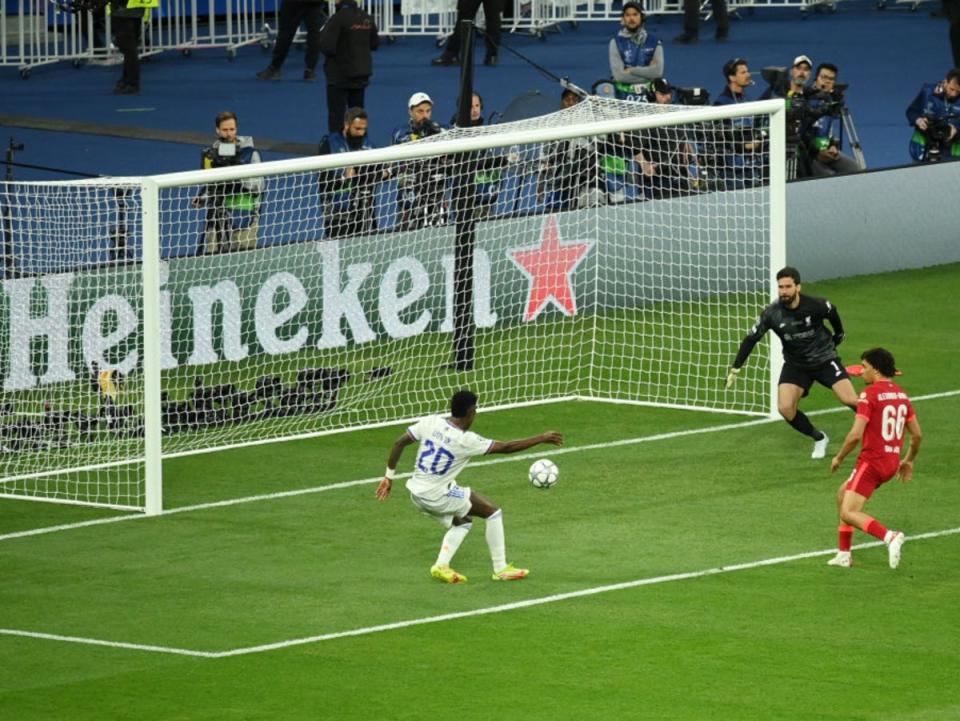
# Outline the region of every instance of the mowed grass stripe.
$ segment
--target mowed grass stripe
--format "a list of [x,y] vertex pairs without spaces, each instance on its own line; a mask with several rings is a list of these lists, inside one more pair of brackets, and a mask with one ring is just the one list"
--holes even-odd
[[[4,635],[145,652],[212,659],[220,659],[271,652],[294,647],[359,636],[363,636],[417,626],[505,612],[612,592],[678,581],[687,580],[788,563],[834,554],[837,549],[831,548],[726,565],[699,570],[638,579],[464,611],[418,618],[335,632],[222,651],[205,651],[55,634],[25,630],[0,628],[0,635]],[[960,534],[960,527],[911,535],[906,538],[911,542]],[[868,549],[884,545],[879,540],[853,545],[854,550]]]
[[[778,417],[751,420],[598,443],[551,449],[549,453],[553,456],[648,443],[710,433],[741,429],[761,425],[780,422]],[[287,491],[256,495],[167,509],[162,512],[161,516],[200,511],[338,490],[377,483],[382,479],[378,476]],[[0,541],[5,541],[133,520],[153,518],[139,513],[25,530],[1,535]],[[539,451],[473,461],[470,466],[475,467],[527,461],[543,454]],[[935,400],[960,395],[960,389],[912,397],[911,402]],[[806,412],[808,416],[823,415],[847,411],[845,406]],[[396,478],[401,479],[409,477],[411,473],[399,473]]]

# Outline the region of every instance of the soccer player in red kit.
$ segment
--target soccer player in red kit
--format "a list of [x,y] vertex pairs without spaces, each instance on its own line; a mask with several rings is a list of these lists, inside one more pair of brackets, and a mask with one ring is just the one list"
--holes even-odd
[[[854,526],[884,541],[888,548],[889,566],[897,569],[905,536],[902,532],[891,530],[863,511],[866,502],[878,487],[896,475],[903,482],[911,481],[914,460],[918,452],[922,436],[921,429],[907,394],[891,380],[897,373],[893,355],[887,349],[875,348],[862,353],[863,377],[868,386],[859,396],[854,423],[841,448],[831,463],[831,471],[836,472],[845,457],[862,441],[862,448],[851,476],[838,488],[837,501],[840,520],[838,553],[828,564],[849,568],[852,564],[851,547]],[[900,454],[905,430],[911,434],[907,456],[901,461]]]

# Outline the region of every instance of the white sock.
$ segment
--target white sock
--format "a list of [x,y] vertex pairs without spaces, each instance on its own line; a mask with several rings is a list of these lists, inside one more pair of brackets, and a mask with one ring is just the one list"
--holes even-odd
[[883,540],[885,544],[889,545],[892,540],[896,536],[897,532],[893,530],[888,530]]
[[501,509],[497,511],[486,519],[486,538],[490,553],[494,572],[500,572],[507,564],[505,558],[505,542],[502,513]]
[[467,522],[467,524],[455,525],[450,528],[444,536],[439,554],[437,558],[436,565],[443,566],[448,566],[473,525]]

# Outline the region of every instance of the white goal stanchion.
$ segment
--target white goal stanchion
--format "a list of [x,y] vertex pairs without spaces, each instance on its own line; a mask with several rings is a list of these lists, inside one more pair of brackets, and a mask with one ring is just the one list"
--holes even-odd
[[0,195],[5,261],[0,313],[0,367],[4,384],[0,423],[0,495],[156,512],[162,509],[162,459],[399,422],[444,409],[455,389],[472,387],[487,410],[576,398],[766,416],[775,412],[776,346],[758,348],[734,390],[723,391],[723,378],[744,333],[775,291],[771,273],[784,262],[784,130],[782,100],[719,108],[683,108],[593,98],[557,113],[516,123],[449,131],[392,148],[134,179],[7,184]]

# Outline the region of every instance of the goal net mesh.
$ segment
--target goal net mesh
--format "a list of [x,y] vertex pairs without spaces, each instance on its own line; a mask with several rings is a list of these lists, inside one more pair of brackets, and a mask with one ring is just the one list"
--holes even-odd
[[[427,125],[409,129],[397,152],[353,154],[346,165],[336,155],[299,164],[274,163],[204,184],[195,173],[159,189],[161,418],[163,455],[187,454],[395,422],[443,410],[456,389],[471,387],[485,409],[575,397],[757,414],[769,412],[769,358],[759,345],[734,390],[725,392],[721,382],[745,331],[770,297],[770,168],[764,116],[669,125],[680,108],[591,98],[550,115],[517,122],[442,131]],[[0,356],[4,378],[0,494],[142,508],[143,408],[142,183],[101,181],[84,183],[6,185],[2,194],[6,244]],[[473,248],[471,323],[476,353],[468,370],[453,368],[457,244]],[[612,120],[623,130],[532,141],[523,131],[552,131]],[[661,114],[664,125],[636,130],[636,118]]]

